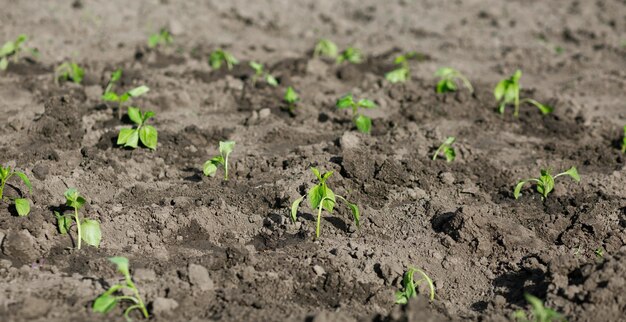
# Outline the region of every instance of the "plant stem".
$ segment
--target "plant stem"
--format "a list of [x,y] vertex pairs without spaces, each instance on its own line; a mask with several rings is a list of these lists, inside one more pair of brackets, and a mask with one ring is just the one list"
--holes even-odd
[[3,191],[5,186],[6,180],[7,179],[3,180],[2,181],[0,187],[0,203],[3,199]]
[[135,297],[138,302],[139,307],[143,314],[145,318],[149,318],[149,315],[142,300],[136,287],[129,275],[126,275],[126,281],[129,287],[132,288],[135,295]]
[[224,171],[225,169],[224,173],[225,173],[224,177],[224,181],[228,181],[228,159],[227,157],[223,160],[225,160],[224,165]]
[[319,234],[321,221],[321,213],[323,209],[323,203],[326,198],[323,198],[320,202],[318,209],[318,212],[316,226],[316,238],[319,238]]
[[78,237],[77,238],[77,249],[79,250],[81,249],[81,245],[82,237],[80,220],[78,212],[78,208],[74,207],[75,213],[75,220],[77,227],[77,233]]

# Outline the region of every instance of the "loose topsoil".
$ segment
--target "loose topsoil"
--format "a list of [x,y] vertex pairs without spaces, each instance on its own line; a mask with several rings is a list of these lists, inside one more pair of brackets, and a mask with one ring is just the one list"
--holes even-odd
[[[18,217],[6,202],[0,208],[0,321],[121,321],[122,307],[106,316],[91,312],[91,302],[120,276],[106,258],[125,255],[154,321],[506,321],[515,310],[527,308],[523,293],[531,293],[572,321],[624,321],[626,306],[626,157],[618,149],[626,119],[626,2],[622,0],[576,1],[447,1],[308,0],[220,1],[0,1],[0,43],[24,33],[31,37],[26,46],[39,49],[41,57],[12,63],[0,77],[0,162],[22,169],[34,183],[32,196],[18,183],[7,187],[6,195],[29,195],[33,203],[29,217]],[[99,99],[112,71],[121,66],[124,71],[120,89],[146,84],[152,91],[132,104],[157,112],[152,124],[160,131],[157,151],[120,149],[115,143],[119,129],[131,126],[127,119],[118,120],[116,107]],[[310,166],[335,171],[328,183],[337,192],[360,206],[363,225],[357,230],[345,206],[323,217],[320,239],[314,241],[315,213],[303,203],[298,221],[292,224],[288,214],[291,203],[315,183]],[[72,238],[58,234],[53,213],[63,205],[66,188],[75,187],[89,199],[81,214],[100,221],[103,233],[102,247],[73,250]],[[496,82],[521,68],[523,95],[555,106],[554,114],[543,116],[533,107],[525,104],[518,119],[496,113],[492,90]],[[429,304],[424,293],[406,307],[393,304],[404,272],[413,265],[426,271],[436,284],[436,300]],[[511,192],[518,179],[536,176],[544,166],[559,172],[573,166],[579,168],[581,183],[561,177],[545,202],[528,186],[517,201]],[[374,122],[371,135],[358,134],[346,112],[335,109],[335,100],[347,92],[376,101],[380,108],[368,111]],[[335,41],[342,49],[351,45],[362,49],[368,58],[361,65],[341,64],[311,57],[312,47],[321,36]],[[456,67],[471,79],[477,93],[436,94],[434,71],[442,66]],[[216,154],[219,140],[236,140],[229,181],[202,176],[201,165]],[[410,63],[412,79],[404,84],[390,84],[384,78],[396,55],[411,50],[422,55]],[[64,60],[74,60],[87,69],[84,84],[54,83],[53,69]],[[232,70],[211,71],[206,58],[217,47],[230,51],[242,62]],[[251,82],[250,60],[262,61],[281,83],[277,88]],[[457,137],[455,162],[431,161],[432,152],[448,135]],[[176,37],[173,47],[148,50],[146,38],[164,26]],[[282,97],[286,86],[293,86],[301,96],[294,117],[283,111]]]

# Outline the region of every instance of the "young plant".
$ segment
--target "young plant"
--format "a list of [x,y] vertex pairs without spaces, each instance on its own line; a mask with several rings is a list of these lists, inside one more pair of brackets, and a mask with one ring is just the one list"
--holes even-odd
[[[30,193],[32,194],[32,186],[27,176],[22,172],[12,170],[10,166],[4,167],[0,166],[0,202],[5,200],[10,201],[9,197],[5,198],[3,194],[5,185],[10,178],[14,175],[21,179],[28,188]],[[30,212],[30,200],[26,198],[16,198],[12,201],[14,201],[16,210],[19,216],[27,216]]]
[[531,306],[531,318],[529,318],[523,310],[519,310],[514,313],[512,317],[514,321],[523,322],[546,322],[567,321],[562,315],[555,311],[549,308],[546,308],[543,303],[540,299],[532,295],[526,293],[524,296],[526,300]]
[[358,101],[354,101],[352,94],[348,94],[337,101],[336,105],[339,110],[350,108],[352,109],[353,121],[359,131],[363,133],[370,133],[372,122],[371,118],[359,113],[359,108],[363,108],[368,109],[376,108],[377,106],[373,101],[366,99],[362,99]]
[[264,64],[253,61],[250,61],[252,62],[249,62],[249,66],[255,71],[255,73],[252,77],[252,84],[256,84],[257,80],[261,78],[265,80],[268,84],[274,87],[278,86],[278,82],[276,78],[268,72],[264,72]]
[[7,41],[0,49],[0,70],[6,70],[8,66],[9,62],[9,58],[12,58],[13,62],[17,62],[19,55],[22,50],[22,44],[29,38],[25,35],[21,34],[13,41]]
[[314,57],[320,57],[324,56],[326,57],[335,59],[337,57],[338,53],[338,49],[337,45],[333,42],[327,39],[320,39],[318,43],[316,45],[313,53]]
[[135,98],[140,96],[146,93],[150,90],[147,86],[143,85],[132,89],[120,95],[119,95],[112,90],[116,82],[120,79],[122,75],[122,69],[118,69],[112,73],[109,83],[108,83],[102,98],[105,101],[118,102],[118,118],[121,119],[121,115],[124,104],[131,98]]
[[[117,270],[124,275],[124,282],[112,285],[109,289],[99,296],[94,302],[92,308],[94,312],[103,313],[105,314],[109,312],[119,303],[123,301],[129,301],[133,304],[125,309],[123,315],[127,321],[132,321],[128,315],[134,310],[139,310],[145,319],[149,319],[149,314],[136,286],[132,280],[129,270],[129,262],[127,258],[123,257],[110,257],[109,260],[117,266]],[[134,295],[124,295],[122,290],[126,290],[132,293]]]
[[209,160],[204,163],[203,168],[203,172],[205,176],[214,177],[219,166],[224,166],[224,180],[227,181],[228,179],[228,159],[229,155],[233,150],[235,145],[235,141],[219,141],[219,151],[220,155],[216,156]]
[[150,35],[148,39],[148,47],[151,48],[155,48],[158,46],[165,46],[169,45],[173,43],[173,38],[169,31],[163,28],[157,33]]
[[[351,210],[355,224],[359,229],[360,223],[360,216],[358,206],[349,202],[343,197],[335,194],[328,186],[326,182],[333,173],[332,170],[321,175],[319,169],[312,167],[311,170],[319,181],[319,183],[309,189],[306,196],[309,202],[311,209],[317,209],[316,238],[319,238],[320,233],[321,215],[322,211],[325,210],[331,214],[336,203],[336,198],[338,198],[347,204],[348,208]],[[295,223],[297,216],[297,211],[300,204],[303,200],[305,196],[302,196],[294,201],[291,207],[291,217],[293,222]]]
[[562,173],[557,174],[556,176],[552,176],[549,169],[541,169],[541,174],[539,178],[532,178],[524,180],[519,181],[514,190],[514,195],[515,199],[519,198],[521,194],[521,190],[527,182],[536,182],[536,189],[542,196],[542,200],[545,200],[550,192],[554,189],[555,179],[563,175],[567,175],[577,182],[580,182],[580,177],[577,171],[576,167],[572,167],[566,171]]
[[284,101],[288,104],[287,108],[291,115],[292,114],[293,114],[296,107],[296,105],[300,98],[296,91],[292,88],[294,87],[289,86],[286,90],[284,97]]
[[55,72],[55,80],[57,83],[61,80],[74,82],[76,84],[80,84],[84,77],[84,70],[77,64],[73,62],[65,62],[58,66]]
[[238,64],[239,62],[232,54],[228,52],[221,49],[217,49],[210,54],[209,61],[210,64],[213,69],[220,69],[223,64],[226,64],[228,70],[232,70],[233,66]]
[[410,77],[410,68],[408,62],[411,58],[412,59],[418,56],[416,52],[409,52],[409,53],[397,56],[394,61],[394,65],[395,64],[399,66],[397,68],[385,74],[385,78],[391,83],[406,82]]
[[358,49],[353,47],[349,47],[342,51],[341,53],[337,58],[337,64],[341,64],[342,62],[347,61],[350,63],[357,64],[361,63],[363,60],[362,52]]
[[443,67],[436,70],[435,76],[439,77],[440,79],[436,87],[436,92],[439,93],[453,92],[458,89],[457,85],[457,81],[459,81],[469,90],[470,94],[474,94],[474,89],[470,82],[462,73],[455,69],[450,67]]
[[153,150],[157,150],[158,132],[153,126],[145,124],[147,120],[154,116],[155,112],[149,111],[144,113],[139,110],[139,108],[132,107],[128,107],[128,115],[130,119],[137,126],[134,128],[121,129],[118,136],[117,144],[126,147],[137,148],[139,141],[145,146]]
[[520,88],[519,81],[522,75],[521,70],[517,70],[510,78],[500,81],[496,86],[494,90],[494,94],[496,101],[500,104],[498,110],[500,114],[503,114],[507,104],[514,104],[514,117],[519,117],[519,106],[523,103],[529,103],[535,106],[545,115],[552,112],[553,108],[550,106],[542,104],[535,100],[530,98],[525,98],[520,100]]
[[[410,267],[408,271],[405,273],[402,284],[403,284],[403,290],[396,292],[396,304],[407,304],[410,299],[417,296],[419,286],[425,282],[429,289],[429,300],[433,302],[435,295],[435,290],[433,282],[429,276],[423,271],[421,269]],[[421,277],[418,281],[414,281],[414,274],[417,272]]]
[[622,140],[622,147],[621,149],[622,153],[626,153],[626,126],[624,126],[624,136]]
[[441,151],[445,157],[447,162],[450,163],[455,160],[456,154],[456,153],[452,145],[455,141],[455,137],[447,137],[445,141],[441,144],[434,154],[432,158],[432,160],[436,160],[436,158],[440,155]]
[[76,224],[77,232],[77,249],[81,250],[81,242],[83,241],[89,245],[96,247],[99,247],[101,239],[101,231],[99,221],[85,218],[81,220],[79,216],[79,210],[86,201],[75,188],[71,188],[64,192],[67,206],[74,209],[74,214],[63,214],[63,215],[56,211],[54,212],[57,220],[57,224],[59,231],[62,235],[68,234],[74,222]]

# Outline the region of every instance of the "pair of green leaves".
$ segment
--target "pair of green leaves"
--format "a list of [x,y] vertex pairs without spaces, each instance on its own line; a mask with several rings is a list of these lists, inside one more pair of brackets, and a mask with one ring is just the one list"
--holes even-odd
[[441,144],[434,154],[432,158],[432,160],[436,160],[436,158],[440,155],[441,151],[445,157],[447,162],[449,163],[454,161],[456,156],[456,153],[452,145],[455,141],[455,137],[447,137],[445,141]]
[[519,81],[522,75],[521,70],[517,70],[510,78],[502,80],[496,86],[494,90],[494,96],[497,102],[499,102],[499,106],[498,110],[500,114],[503,114],[507,104],[514,104],[514,116],[519,117],[519,107],[521,103],[527,102],[537,107],[543,115],[553,112],[553,108],[550,106],[542,104],[533,99],[527,98],[520,100],[520,86]]
[[6,70],[8,66],[10,56],[18,57],[22,45],[28,38],[25,34],[21,34],[13,41],[9,41],[5,43],[0,49],[0,70]]
[[[136,309],[140,311],[145,319],[149,318],[149,315],[143,301],[140,296],[137,288],[131,278],[129,268],[129,262],[127,258],[123,257],[112,257],[108,260],[117,266],[117,270],[124,275],[124,284],[114,284],[94,301],[92,308],[94,312],[103,313],[105,314],[109,312],[120,302],[124,300],[130,301],[133,304],[124,311],[124,316],[127,321],[131,321],[129,316],[130,312]],[[134,296],[118,295],[114,295],[117,293],[125,289],[126,289],[132,292]]]
[[293,87],[289,86],[286,90],[283,98],[284,100],[287,104],[287,108],[289,112],[293,114],[296,107],[296,105],[300,98],[298,94],[294,89]]
[[514,190],[514,195],[515,199],[519,198],[521,194],[521,190],[527,182],[536,182],[536,189],[542,196],[542,200],[545,200],[550,192],[554,189],[555,179],[560,176],[566,175],[571,177],[575,182],[580,182],[580,177],[576,168],[577,167],[572,167],[566,171],[562,173],[557,174],[556,176],[552,176],[549,169],[541,169],[541,174],[539,178],[532,178],[524,180],[519,181]]
[[[319,183],[309,189],[306,196],[308,199],[311,209],[318,209],[316,225],[316,238],[319,238],[320,233],[321,217],[322,210],[332,213],[337,198],[345,202],[352,213],[354,221],[357,227],[360,227],[360,213],[357,205],[349,202],[343,197],[335,194],[328,186],[326,182],[334,172],[331,171],[327,172],[322,175],[317,168],[312,167],[311,170],[319,181]],[[291,210],[291,217],[293,222],[295,222],[297,218],[297,211],[305,196],[301,196],[292,203]]]
[[394,64],[399,65],[397,68],[385,74],[385,78],[391,83],[393,84],[401,82],[406,82],[410,77],[410,70],[408,62],[409,60],[417,57],[419,55],[415,52],[411,52],[397,56],[394,60]]
[[86,201],[75,188],[69,188],[64,194],[66,201],[66,205],[74,209],[74,214],[62,214],[56,211],[54,213],[57,220],[57,227],[62,235],[68,234],[73,223],[76,223],[78,237],[77,238],[77,249],[81,249],[81,242],[83,241],[89,245],[96,247],[99,247],[102,235],[101,234],[99,221],[85,218],[81,220],[79,216],[79,209],[83,206]]
[[224,166],[224,180],[227,181],[228,179],[228,159],[230,154],[233,150],[235,145],[235,141],[219,141],[219,151],[220,155],[216,156],[209,160],[204,163],[203,168],[203,172],[205,176],[214,177],[219,166]]
[[337,58],[337,64],[340,64],[346,61],[353,64],[358,64],[362,62],[363,60],[363,55],[360,49],[358,49],[354,47],[349,47],[342,51]]
[[341,110],[350,108],[352,109],[353,121],[357,128],[360,132],[368,134],[371,130],[372,123],[372,119],[358,112],[360,108],[371,109],[378,107],[374,102],[368,99],[362,99],[358,101],[355,101],[351,93],[338,100],[336,104],[337,108]]
[[436,88],[436,92],[439,93],[453,92],[458,89],[456,81],[460,80],[465,87],[469,90],[470,94],[474,94],[474,89],[470,82],[462,73],[455,69],[450,67],[443,67],[436,70],[435,76],[439,77],[440,79],[437,84]]
[[549,308],[546,308],[543,303],[540,299],[525,292],[524,296],[526,300],[531,306],[531,317],[533,318],[529,319],[525,312],[521,310],[515,312],[512,317],[513,320],[519,322],[557,322],[566,321],[565,317],[559,313]]
[[[423,271],[421,269],[410,267],[408,271],[405,273],[402,284],[403,286],[403,290],[396,292],[395,296],[396,298],[396,304],[407,304],[410,299],[417,296],[418,292],[418,288],[421,284],[425,282],[429,289],[429,300],[433,302],[435,295],[435,291],[433,282],[431,278]],[[414,281],[414,276],[417,272],[421,277],[418,281]]]
[[320,39],[316,45],[313,52],[314,57],[326,57],[335,59],[338,55],[339,51],[337,45],[333,42],[327,39]]
[[169,31],[163,28],[157,33],[150,35],[148,39],[148,47],[151,48],[155,48],[158,46],[165,46],[169,45],[173,43],[173,38]]
[[[17,171],[13,171],[10,166],[4,167],[0,166],[0,203],[3,199],[4,188],[7,181],[14,175],[18,176],[21,180],[28,188],[30,193],[32,194],[32,186],[29,179],[23,172]],[[30,212],[30,200],[26,198],[14,198],[15,207],[19,217],[27,216]]]
[[58,83],[59,80],[71,81],[70,80],[76,84],[80,84],[84,77],[84,70],[77,64],[73,62],[65,62],[58,66],[55,73],[56,75],[55,79]]
[[121,104],[126,102],[131,98],[135,98],[145,94],[150,90],[148,86],[142,85],[132,89],[126,92],[121,95],[119,95],[112,91],[105,92],[102,97],[103,100],[108,101],[117,102]]
[[264,64],[253,61],[250,61],[252,62],[249,62],[249,66],[255,71],[255,73],[252,78],[253,85],[254,84],[256,84],[257,80],[261,78],[265,80],[267,84],[268,84],[273,87],[279,86],[278,85],[278,80],[272,75],[268,72],[264,72]]
[[144,113],[139,110],[139,108],[129,107],[128,110],[128,115],[130,119],[136,126],[136,128],[125,129],[121,129],[116,143],[125,147],[137,148],[140,140],[144,146],[156,151],[158,139],[158,132],[153,126],[145,124],[147,120],[155,115],[155,112],[149,111]]
[[210,66],[214,69],[219,69],[225,64],[228,70],[232,70],[233,66],[238,64],[239,62],[232,54],[228,52],[221,49],[217,49],[210,54],[209,61]]

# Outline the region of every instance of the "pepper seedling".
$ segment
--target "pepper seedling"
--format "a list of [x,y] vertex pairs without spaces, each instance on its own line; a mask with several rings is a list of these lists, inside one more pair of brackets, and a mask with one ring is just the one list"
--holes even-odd
[[532,178],[519,181],[516,186],[514,190],[514,195],[515,199],[519,198],[521,194],[521,190],[527,182],[536,182],[536,189],[542,196],[542,200],[545,200],[550,192],[554,189],[555,179],[561,176],[566,175],[571,177],[575,182],[580,182],[580,177],[576,168],[574,166],[564,172],[556,175],[557,176],[552,176],[549,169],[541,169],[541,174],[539,178]]
[[96,247],[99,247],[101,239],[101,231],[99,221],[85,218],[81,220],[79,214],[79,209],[83,206],[86,201],[75,188],[69,188],[64,194],[66,201],[66,205],[74,210],[73,214],[61,214],[56,211],[54,213],[57,220],[57,224],[59,231],[62,235],[69,233],[74,222],[76,224],[77,232],[76,244],[79,251],[81,248],[81,242],[83,241],[89,245]]
[[385,78],[391,83],[406,82],[410,77],[410,68],[408,62],[409,60],[414,58],[419,55],[415,52],[410,52],[408,53],[397,56],[394,60],[394,64],[400,66],[395,69],[385,74]]
[[473,87],[468,79],[462,73],[455,69],[450,67],[442,67],[436,71],[435,75],[441,79],[437,82],[436,91],[438,93],[455,92],[458,88],[457,81],[460,81],[468,90],[471,94],[475,93]]
[[169,31],[166,29],[162,28],[158,33],[155,33],[149,36],[148,41],[148,47],[151,48],[155,48],[158,46],[167,46],[173,43],[173,38]]
[[624,126],[624,136],[622,140],[622,147],[621,149],[622,153],[626,153],[626,126]]
[[363,60],[362,52],[358,49],[353,47],[349,47],[340,53],[340,54],[337,58],[337,64],[341,64],[342,62],[346,61],[350,63],[357,64],[361,63]]
[[500,81],[496,86],[494,90],[494,96],[496,100],[500,104],[498,110],[500,114],[503,114],[507,104],[514,104],[514,117],[518,117],[520,104],[525,103],[529,103],[535,106],[545,115],[551,113],[554,108],[548,105],[542,104],[535,100],[530,98],[525,98],[520,100],[520,86],[519,81],[522,75],[521,70],[517,70],[510,78]]
[[252,77],[252,81],[253,85],[256,84],[257,80],[261,78],[265,80],[268,84],[274,87],[278,86],[278,82],[276,78],[268,72],[264,72],[264,64],[253,61],[250,61],[252,62],[249,62],[249,66],[255,71],[255,73]]
[[[355,224],[359,229],[360,223],[360,213],[357,205],[351,203],[343,197],[335,194],[328,186],[326,182],[333,173],[333,171],[326,172],[322,176],[316,167],[311,167],[311,170],[319,181],[319,183],[309,189],[306,196],[308,199],[311,209],[318,209],[316,225],[316,238],[319,238],[320,232],[321,216],[323,209],[332,214],[336,202],[336,198],[338,198],[347,204],[348,207],[352,213]],[[292,203],[291,210],[291,217],[293,222],[295,223],[297,218],[297,211],[305,196],[301,196]]]
[[55,82],[58,84],[60,80],[68,81],[72,81],[76,84],[80,84],[84,77],[84,69],[77,64],[73,62],[64,62],[57,67],[55,73]]
[[296,105],[300,98],[296,91],[292,88],[294,87],[289,86],[285,91],[284,100],[287,104],[287,108],[289,112],[293,115],[296,107]]
[[145,146],[153,150],[157,150],[158,132],[153,126],[145,124],[147,120],[155,115],[153,111],[141,112],[139,108],[133,107],[128,107],[128,115],[130,119],[137,127],[128,129],[130,128],[121,129],[118,136],[117,144],[126,147],[137,148],[139,141]]
[[228,52],[221,49],[217,49],[210,54],[209,60],[210,66],[214,69],[220,69],[223,64],[225,64],[228,70],[232,70],[233,66],[238,64],[239,62],[232,54]]
[[359,131],[363,133],[370,133],[372,123],[372,119],[358,112],[360,108],[370,109],[378,107],[374,102],[368,99],[361,99],[358,101],[354,101],[352,94],[348,94],[338,100],[336,104],[337,108],[341,110],[344,109],[351,108],[352,110],[353,121]]
[[205,176],[214,177],[219,166],[224,166],[224,181],[228,181],[228,158],[230,154],[233,150],[235,145],[235,141],[219,141],[219,151],[220,155],[216,156],[209,160],[204,163],[203,168],[203,172]]
[[[149,319],[149,314],[136,286],[131,277],[129,269],[129,262],[127,258],[123,257],[110,257],[109,261],[113,263],[117,266],[117,270],[124,275],[124,282],[112,285],[108,290],[95,299],[92,308],[94,312],[103,313],[105,314],[109,312],[119,303],[123,301],[129,301],[133,304],[125,309],[123,315],[127,321],[132,321],[128,315],[134,310],[139,310],[145,319]],[[131,291],[133,295],[124,295],[122,291],[123,290]]]
[[524,296],[526,300],[531,306],[531,318],[529,318],[523,310],[519,310],[514,312],[512,316],[512,320],[520,322],[547,322],[566,321],[566,319],[559,313],[549,308],[546,308],[543,303],[540,299],[525,292]]
[[[407,304],[410,299],[416,297],[418,293],[418,288],[422,283],[426,283],[429,289],[429,300],[433,302],[435,295],[435,290],[434,285],[432,280],[423,270],[416,268],[410,267],[408,271],[405,273],[402,284],[403,284],[403,290],[396,292],[395,296],[396,298],[396,304]],[[421,277],[418,281],[414,281],[414,276],[417,272]]]
[[447,137],[445,141],[441,144],[434,154],[432,158],[432,160],[436,160],[437,158],[440,154],[442,152],[445,157],[447,162],[450,163],[454,161],[456,156],[456,153],[452,145],[455,141],[455,137]]
[[0,70],[6,70],[8,66],[9,62],[9,58],[12,58],[13,62],[17,62],[19,55],[22,50],[22,44],[27,41],[28,37],[24,34],[20,34],[14,41],[7,41],[0,49]]
[[[29,179],[24,173],[19,171],[15,171],[9,166],[4,167],[0,166],[0,202],[11,198],[7,197],[5,198],[3,194],[5,185],[10,178],[15,175],[28,187],[30,193],[32,194],[32,186]],[[27,198],[15,198],[13,200],[17,212],[19,217],[27,216],[30,212],[30,200]]]
[[148,86],[142,85],[132,89],[120,95],[119,95],[112,90],[116,82],[120,79],[122,75],[122,69],[118,69],[112,73],[109,83],[108,83],[102,98],[105,101],[118,102],[118,118],[121,119],[121,115],[124,103],[128,101],[131,98],[135,98],[145,94],[150,90]]
[[314,57],[322,57],[322,56],[335,59],[337,57],[338,53],[338,49],[337,45],[333,42],[327,39],[320,39],[316,45],[313,52]]

